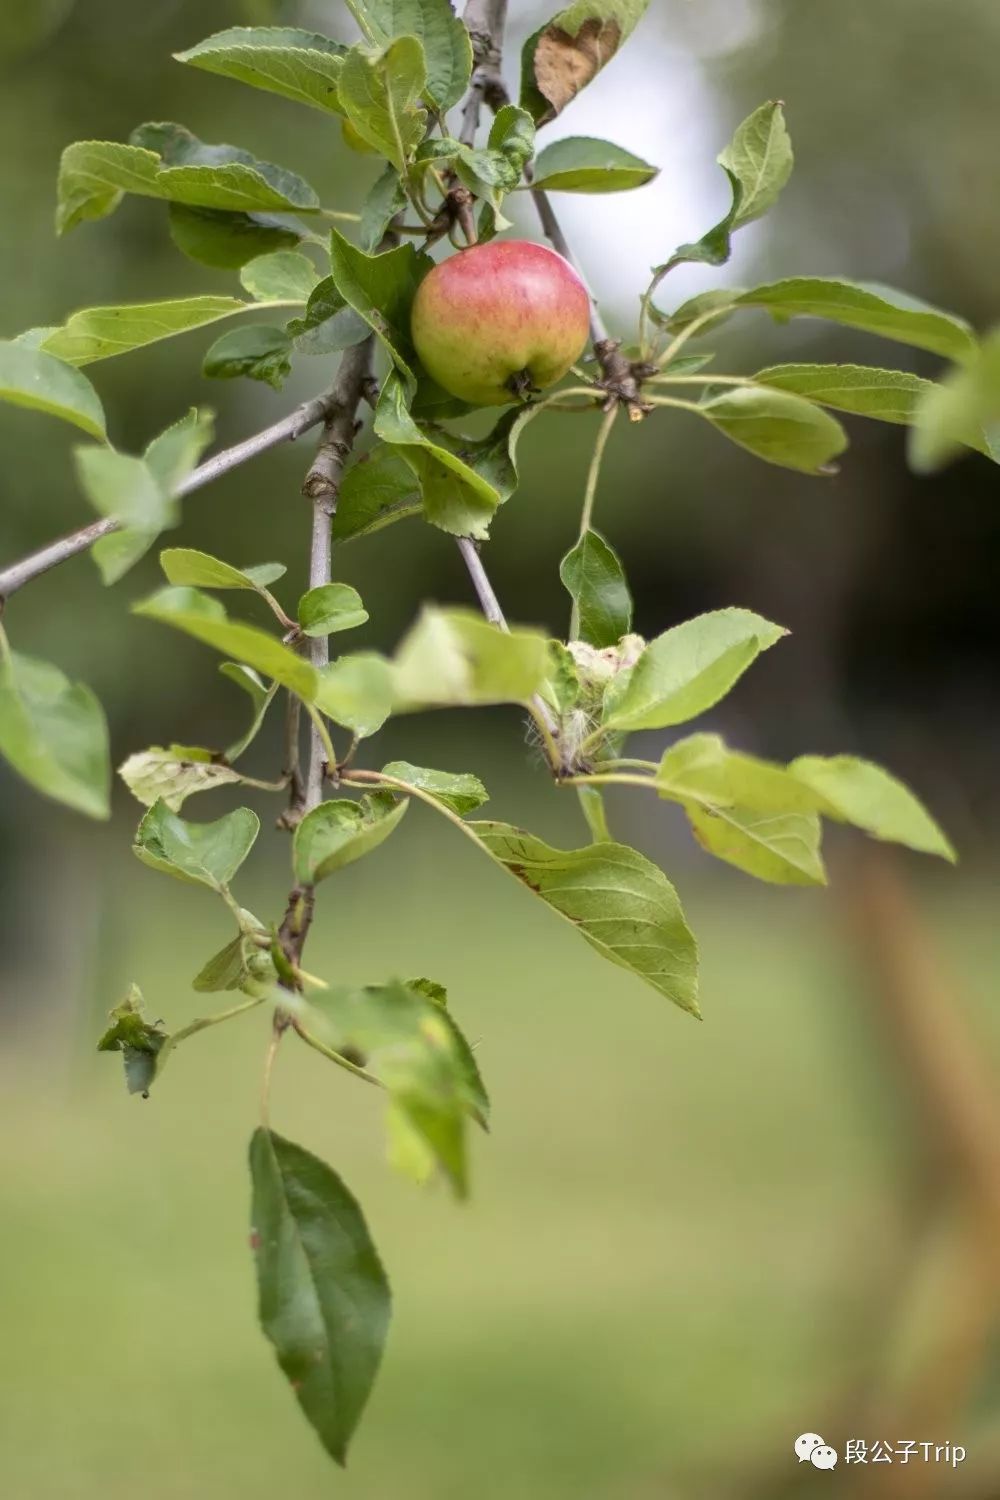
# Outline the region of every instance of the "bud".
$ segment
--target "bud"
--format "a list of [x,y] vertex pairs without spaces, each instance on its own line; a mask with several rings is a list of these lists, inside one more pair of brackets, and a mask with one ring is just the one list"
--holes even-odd
[[602,695],[606,686],[622,672],[634,666],[645,646],[645,640],[639,635],[631,634],[623,637],[616,646],[600,649],[581,641],[568,642],[568,649],[575,663],[581,684],[585,690],[595,690]]

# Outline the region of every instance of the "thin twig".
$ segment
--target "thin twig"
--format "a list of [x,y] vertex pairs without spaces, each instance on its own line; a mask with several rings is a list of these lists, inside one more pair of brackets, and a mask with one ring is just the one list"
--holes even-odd
[[476,544],[469,538],[460,536],[457,540],[458,547],[464,561],[484,615],[490,622],[506,632],[509,628],[501,605],[489,579]]
[[265,1057],[261,1084],[260,1105],[260,1124],[265,1130],[270,1128],[270,1102],[272,1078],[274,1065],[285,1027],[279,1024],[279,1013],[276,1012],[269,1042]]
[[[200,489],[251,459],[287,441],[293,441],[326,419],[334,396],[332,391],[305,402],[284,418],[245,440],[214,455],[194,470],[177,488],[176,497],[182,498]],[[45,572],[86,550],[100,538],[121,529],[119,522],[112,518],[105,518],[53,542],[0,572],[0,608],[20,588]]]
[[[579,263],[566,237],[547,193],[542,189],[531,186],[531,194],[543,232],[557,252],[570,263],[586,287],[590,297],[590,327],[591,339],[597,353],[598,346],[612,341],[610,333],[599,310],[595,296]],[[525,175],[530,185],[532,175],[530,167]]]
[[[510,632],[504,612],[484,566],[478,547],[469,537],[456,538],[459,551],[465,564],[484,615],[489,622],[505,632]],[[555,771],[563,769],[562,756],[558,748],[559,724],[556,716],[539,693],[531,699],[530,711],[542,735],[550,763]]]

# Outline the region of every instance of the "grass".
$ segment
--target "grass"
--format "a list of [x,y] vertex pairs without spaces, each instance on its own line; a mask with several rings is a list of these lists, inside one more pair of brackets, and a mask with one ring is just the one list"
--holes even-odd
[[[73,1013],[106,1009],[114,994],[90,998],[86,979],[4,1058],[0,1147],[0,1313],[4,1350],[0,1411],[5,1493],[15,1500],[268,1500],[275,1494],[411,1500],[560,1500],[714,1496],[739,1463],[779,1464],[799,1430],[833,1430],[841,1391],[865,1372],[902,1245],[910,1152],[905,1105],[868,1017],[868,993],[841,946],[828,897],[749,889],[728,879],[685,892],[704,949],[704,1024],[700,1026],[595,955],[471,851],[454,851],[447,890],[435,881],[439,847],[432,833],[396,866],[374,858],[331,887],[309,956],[316,972],[352,979],[425,972],[446,983],[494,1094],[494,1133],[476,1141],[474,1201],[458,1209],[439,1188],[419,1192],[383,1168],[379,1096],[289,1040],[279,1060],[272,1111],[275,1127],[331,1159],[359,1195],[395,1285],[396,1313],[385,1364],[345,1477],[331,1467],[303,1422],[254,1323],[244,1150],[254,1121],[267,1018],[258,1012],[185,1044],[147,1104],[124,1095],[117,1059],[94,1055]],[[113,969],[142,980],[152,1012],[178,1024],[198,1011],[188,977],[225,934],[224,921],[197,892],[116,866],[101,890],[116,934]],[[965,984],[971,1014],[989,1046],[1000,1042],[983,961],[993,937],[988,902],[967,891],[932,906],[932,919]]]

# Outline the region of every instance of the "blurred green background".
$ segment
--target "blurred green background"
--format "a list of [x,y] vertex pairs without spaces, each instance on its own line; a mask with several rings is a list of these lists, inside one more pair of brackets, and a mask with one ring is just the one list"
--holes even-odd
[[[189,979],[227,935],[225,911],[136,865],[127,844],[139,808],[121,791],[112,824],[95,828],[41,802],[0,769],[2,1100],[0,1143],[0,1488],[14,1500],[237,1500],[274,1494],[505,1500],[704,1500],[811,1493],[1000,1496],[1000,1370],[995,1283],[981,1265],[976,1193],[956,1172],[951,1111],[995,1087],[1000,1059],[997,946],[1000,512],[995,468],[973,458],[930,480],[906,471],[902,430],[857,423],[838,478],[818,481],[766,467],[679,416],[614,433],[597,519],[625,559],[646,636],[702,609],[739,602],[792,629],[710,721],[741,746],[774,755],[850,749],[905,775],[944,823],[963,854],[958,873],[901,857],[889,872],[908,903],[903,921],[859,936],[873,910],[853,839],[835,842],[831,893],[759,887],[704,859],[669,810],[613,799],[614,830],[658,859],[678,885],[704,954],[702,1027],[599,960],[564,927],[418,809],[391,846],[325,887],[308,966],[339,981],[424,972],[446,984],[494,1094],[494,1134],[477,1142],[475,1198],[466,1208],[390,1177],[383,1164],[378,1099],[300,1048],[283,1049],[273,1110],[275,1126],[332,1160],[361,1198],[395,1286],[397,1321],[347,1477],[332,1470],[299,1416],[253,1323],[244,1152],[255,1114],[266,1021],[257,1014],[185,1046],[149,1103],[125,1097],[116,1061],[92,1052],[105,1012],[134,978],[171,1027],[199,1012]],[[656,0],[635,42],[550,132],[603,135],[658,162],[662,177],[631,198],[563,199],[559,210],[615,326],[626,334],[648,267],[721,216],[726,186],[712,159],[740,119],[767,96],[785,99],[799,166],[776,214],[743,236],[725,278],[738,283],[803,272],[889,281],[988,326],[1000,317],[994,253],[1000,14],[993,0],[846,0],[821,12],[792,0]],[[162,206],[138,200],[57,244],[51,226],[58,152],[74,138],[123,139],[143,119],[172,119],[300,170],[335,208],[356,209],[374,172],[321,117],[173,64],[170,53],[225,25],[282,18],[352,37],[341,0],[302,3],[0,2],[0,334],[52,322],[81,305],[233,288],[236,278],[194,267],[170,246]],[[126,612],[158,579],[152,560],[107,592],[84,556],[18,594],[4,620],[16,645],[91,683],[109,710],[116,760],[151,742],[225,743],[243,721],[240,694],[219,685],[212,654]],[[557,563],[574,535],[586,456],[575,417],[529,428],[520,496],[497,517],[489,569],[511,617],[564,629]],[[204,382],[198,370],[212,330],[95,369],[117,445],[134,451],[194,402],[215,406],[223,443],[275,419],[330,378],[303,360],[285,391]],[[514,714],[432,716],[391,726],[372,754],[483,774],[495,813],[565,845],[584,841],[575,803],[554,793]],[[306,442],[267,457],[189,502],[177,540],[241,562],[290,560],[289,600],[304,574]],[[339,554],[336,575],[358,586],[373,617],[356,644],[390,648],[424,599],[467,602],[469,586],[447,537],[409,522]],[[0,561],[87,520],[59,425],[0,410]],[[736,371],[781,359],[860,359],[935,373],[933,361],[845,331],[756,320],[727,333],[725,361]],[[790,1446],[802,1430],[847,1438],[964,1442],[971,1456],[961,1470],[798,1471]],[[239,895],[261,915],[281,911],[288,849],[265,835]],[[508,76],[521,38],[554,7],[512,0]],[[253,753],[263,775],[278,757],[277,722]],[[677,301],[713,281],[688,268],[675,276]]]

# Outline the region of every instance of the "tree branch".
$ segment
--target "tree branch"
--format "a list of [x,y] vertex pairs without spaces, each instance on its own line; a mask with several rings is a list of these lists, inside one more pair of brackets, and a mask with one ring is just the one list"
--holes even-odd
[[[193,471],[178,488],[177,497],[182,498],[206,486],[219,477],[257,456],[287,441],[293,441],[326,419],[336,395],[332,390],[302,404],[284,418],[247,439],[213,456]],[[0,572],[0,613],[8,599],[20,588],[45,572],[86,550],[101,537],[121,529],[119,522],[109,518],[95,522],[44,547]]]
[[[336,508],[343,472],[353,446],[358,426],[357,413],[372,377],[374,335],[344,352],[331,394],[322,438],[303,485],[303,493],[313,501],[313,519],[310,555],[309,588],[318,588],[330,582],[332,573],[331,520]],[[326,750],[315,724],[310,739],[310,755],[305,781],[305,812],[321,802],[326,768]],[[312,665],[319,671],[329,664],[329,641],[326,635],[310,638],[308,653]]]
[[[301,489],[313,505],[310,552],[309,588],[321,587],[331,581],[332,565],[331,519],[336,509],[341,480],[359,428],[358,407],[370,395],[374,349],[374,335],[344,351],[334,384],[326,399],[323,434]],[[279,943],[292,968],[297,971],[314,916],[314,889],[305,883],[292,888],[278,935]],[[315,719],[311,727],[309,756],[300,797],[285,816],[286,825],[292,826],[303,816],[321,804],[328,763],[328,737],[324,738]],[[318,671],[329,664],[329,640],[325,635],[308,639],[308,658]],[[292,1023],[291,1017],[282,1013],[276,1023],[282,1030]],[[298,714],[288,732],[298,737]],[[290,743],[285,755],[294,758]]]
[[459,138],[466,146],[474,145],[483,104],[487,104],[495,111],[510,101],[501,74],[503,40],[507,16],[508,0],[468,0],[463,18],[472,42],[474,66],[469,93],[463,107],[463,117]]

